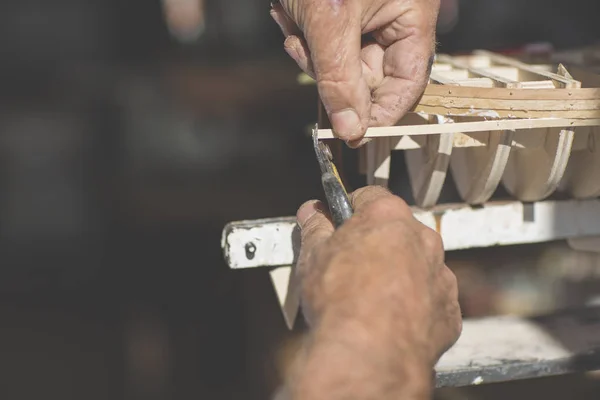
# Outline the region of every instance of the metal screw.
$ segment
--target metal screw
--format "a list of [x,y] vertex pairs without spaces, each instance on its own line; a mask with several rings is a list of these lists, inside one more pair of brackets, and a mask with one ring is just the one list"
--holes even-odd
[[251,260],[254,258],[256,250],[256,247],[254,243],[250,242],[248,242],[245,246],[245,250],[247,259]]

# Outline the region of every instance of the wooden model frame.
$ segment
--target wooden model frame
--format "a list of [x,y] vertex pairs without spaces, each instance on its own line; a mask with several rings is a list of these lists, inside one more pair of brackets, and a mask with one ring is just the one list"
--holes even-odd
[[[439,54],[433,66],[429,84],[419,102],[396,127],[370,128],[366,136],[374,139],[360,149],[360,172],[366,175],[368,184],[388,185],[391,151],[404,150],[413,196],[417,205],[422,208],[430,208],[436,205],[448,170],[451,170],[460,196],[468,204],[483,204],[489,199],[500,184],[516,199],[526,202],[541,201],[559,189],[575,199],[586,199],[600,196],[600,76],[580,68],[546,65],[529,65],[512,58],[484,51],[475,51],[471,55],[454,57]],[[333,138],[331,130],[320,129],[320,138]]]

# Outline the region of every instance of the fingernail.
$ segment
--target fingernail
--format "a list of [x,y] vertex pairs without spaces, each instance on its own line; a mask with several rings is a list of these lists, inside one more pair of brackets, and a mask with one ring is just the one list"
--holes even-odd
[[293,36],[288,36],[284,42],[284,49],[291,58],[298,63],[299,63],[300,59],[296,45],[296,38]]
[[350,140],[354,137],[360,134],[361,130],[361,126],[360,119],[357,113],[352,109],[347,109],[338,112],[332,113],[330,119],[335,132],[337,136],[341,138],[346,140]]
[[373,140],[371,139],[373,138],[363,138],[359,140],[346,141],[347,146],[353,149],[356,149],[363,146]]
[[300,207],[297,213],[297,222],[301,229],[312,216],[319,212],[319,206],[318,208],[319,200],[314,200],[305,203]]

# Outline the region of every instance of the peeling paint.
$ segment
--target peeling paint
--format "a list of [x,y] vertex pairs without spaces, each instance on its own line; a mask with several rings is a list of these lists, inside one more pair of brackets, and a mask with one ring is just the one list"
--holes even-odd
[[[507,202],[491,203],[479,208],[473,208],[463,205],[439,207],[430,211],[414,210],[415,217],[421,222],[440,233],[447,251],[505,245],[535,243],[587,236],[600,235],[600,200],[591,200],[545,201],[532,204],[535,218],[532,222],[524,218],[523,204],[519,202]],[[222,244],[225,259],[231,269],[294,265],[299,245],[295,217],[280,218],[234,222],[227,225],[223,231]],[[257,247],[252,260],[247,257],[246,245],[251,242]]]

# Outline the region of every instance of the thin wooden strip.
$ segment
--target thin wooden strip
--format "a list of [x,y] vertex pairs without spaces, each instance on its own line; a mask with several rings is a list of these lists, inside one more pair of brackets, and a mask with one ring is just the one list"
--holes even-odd
[[550,79],[565,87],[580,87],[581,83],[573,79],[550,72],[544,70],[540,68],[537,68],[508,57],[482,50],[472,52],[474,53],[472,54],[488,56],[492,62],[512,66],[527,72]]
[[[429,83],[424,92],[424,95],[439,96],[448,96],[473,99],[477,102],[485,101],[488,99],[531,100],[596,100],[600,99],[600,88],[595,87],[591,87],[572,89],[556,88],[558,89],[520,89],[496,87],[493,88],[448,86],[443,84]],[[591,81],[600,86],[600,75],[596,75],[586,71],[590,75],[595,76]]]
[[[428,135],[448,133],[459,133],[478,132],[498,130],[513,130],[524,129],[566,127],[585,126],[600,126],[600,118],[590,119],[545,118],[537,119],[505,119],[447,124],[416,125],[410,126],[374,127],[368,129],[365,135],[366,138],[377,137],[414,135]],[[333,133],[331,129],[318,129],[318,135],[319,139],[330,139],[334,138]]]
[[511,118],[530,119],[534,118],[541,119],[555,118],[570,119],[591,119],[600,118],[600,110],[568,111],[537,111],[515,110],[496,110],[488,108],[483,109],[473,108],[462,108],[434,106],[423,105],[419,105],[411,111],[417,112],[421,112],[429,114],[437,114],[450,117],[457,116],[483,116],[499,118]]
[[472,98],[479,101],[484,101],[488,99],[531,100],[595,100],[600,99],[600,88],[557,89],[537,89],[533,90],[527,89],[492,88],[450,87],[438,84],[429,84],[424,91],[424,95],[441,96],[449,96],[467,98]]
[[488,78],[495,82],[497,86],[504,87],[512,88],[516,88],[519,82],[509,79],[502,77],[484,69],[470,67],[467,63],[463,63],[459,61],[455,60],[451,57],[446,55],[439,55],[437,59],[441,62],[447,63],[457,68],[465,69],[466,70],[473,74],[481,77]]
[[452,84],[455,80],[460,79],[469,79],[469,73],[467,70],[453,69],[446,71],[440,71],[432,70],[430,75],[430,79],[435,82],[446,85]]
[[544,100],[538,99],[534,100],[506,99],[485,99],[485,107],[476,107],[476,104],[481,104],[483,99],[464,98],[451,96],[436,96],[424,95],[420,100],[419,105],[452,107],[457,108],[483,108],[497,110],[510,110],[547,111],[597,110],[600,110],[600,99],[586,100],[573,100],[569,101],[561,100]]

